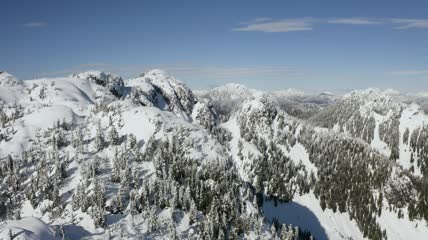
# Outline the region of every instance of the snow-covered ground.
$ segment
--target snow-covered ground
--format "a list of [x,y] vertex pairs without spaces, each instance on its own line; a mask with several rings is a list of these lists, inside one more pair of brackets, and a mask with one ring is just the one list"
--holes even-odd
[[292,224],[301,227],[302,229],[311,231],[316,239],[324,240],[331,239],[364,239],[354,220],[350,221],[349,214],[336,212],[336,213],[329,209],[323,211],[319,204],[319,200],[311,193],[300,196],[295,196],[292,202],[286,203],[278,203],[276,207],[273,201],[265,201],[263,207],[263,213],[269,220],[273,220],[274,217],[281,223]]
[[4,222],[0,222],[0,239],[10,239],[10,233],[14,239],[37,240],[52,240],[56,239],[54,230],[50,229],[52,228],[44,222],[37,218],[33,217],[25,217],[20,220],[8,221]]
[[388,157],[391,155],[391,151],[387,144],[383,141],[380,138],[379,127],[382,122],[389,118],[389,116],[391,113],[391,111],[385,116],[375,113],[373,113],[374,119],[375,117],[375,122],[374,137],[371,143],[371,146],[375,149],[379,151],[379,152],[387,157]]
[[[30,149],[39,137],[47,141],[50,136],[43,136],[44,131],[61,122],[66,122],[73,127],[85,125],[84,140],[90,143],[83,153],[78,153],[75,148],[68,146],[61,154],[67,153],[71,159],[67,169],[67,178],[59,191],[61,198],[65,202],[63,215],[58,219],[44,209],[51,204],[47,199],[34,209],[29,200],[23,200],[20,213],[22,220],[0,222],[0,239],[7,239],[11,231],[20,239],[52,239],[57,236],[59,226],[63,226],[70,239],[86,237],[102,239],[109,234],[115,238],[137,238],[144,235],[148,227],[146,217],[133,217],[125,213],[114,214],[106,212],[106,221],[112,228],[111,232],[96,227],[90,214],[72,209],[71,200],[76,187],[83,182],[84,166],[94,162],[100,167],[100,180],[105,183],[107,203],[111,202],[119,188],[119,184],[109,182],[115,152],[124,151],[126,144],[96,151],[93,140],[96,136],[98,123],[108,136],[111,125],[116,126],[120,136],[135,136],[139,150],[144,151],[150,139],[161,140],[176,138],[186,147],[184,156],[201,164],[222,163],[231,158],[236,166],[239,177],[246,182],[253,183],[252,174],[253,160],[261,155],[255,143],[245,141],[241,133],[242,117],[260,114],[262,121],[266,120],[264,114],[270,114],[271,95],[236,84],[229,84],[201,94],[208,95],[211,99],[198,100],[183,83],[161,70],[153,70],[133,79],[123,81],[117,76],[95,71],[78,74],[63,78],[41,79],[21,81],[6,73],[0,74],[0,100],[7,104],[5,111],[9,117],[13,114],[15,103],[22,106],[23,116],[11,122],[7,129],[12,137],[6,141],[0,139],[0,159],[6,158],[9,154],[18,159],[23,151]],[[331,209],[322,210],[318,199],[311,192],[303,195],[296,194],[292,202],[275,205],[273,201],[265,201],[262,211],[267,220],[275,218],[281,223],[291,224],[310,231],[317,239],[364,239],[355,221],[350,219],[347,213],[334,213]],[[379,129],[381,124],[393,117],[394,112],[403,107],[399,121],[399,162],[406,170],[412,166],[410,160],[411,152],[409,141],[403,142],[403,135],[408,129],[410,134],[417,128],[428,124],[428,118],[419,105],[398,103],[394,101],[395,92],[370,89],[346,94],[345,99],[366,98],[360,109],[362,115],[375,117],[375,125],[371,147],[387,157],[391,154],[390,148],[380,137]],[[385,207],[377,221],[388,234],[388,239],[424,239],[428,234],[428,227],[424,221],[410,221],[407,216],[401,219]],[[298,139],[293,143],[278,144],[283,154],[291,159],[295,165],[303,165],[307,172],[317,175],[318,169],[310,160],[308,150],[298,140],[305,122],[298,123],[292,138]],[[236,101],[242,101],[238,109],[222,122],[215,118],[215,113],[208,111],[211,101]],[[254,126],[254,132],[267,142],[282,134],[292,136],[287,127],[280,129],[277,117],[271,125]],[[232,136],[223,146],[210,131],[196,120],[201,114],[220,128]],[[190,236],[196,229],[189,221],[189,214],[179,211],[176,229],[183,238]],[[157,172],[152,161],[134,164],[130,167],[142,178],[149,179]],[[171,208],[156,211],[161,225],[165,227],[171,218]],[[306,93],[295,90],[286,90],[270,93],[278,97],[301,97]],[[338,123],[331,129],[315,127],[315,132],[321,135],[342,134]],[[285,123],[291,123],[300,120],[283,113]],[[258,214],[252,203],[247,203],[250,214]],[[421,176],[420,170],[414,162],[415,176]],[[107,106],[116,109],[111,111],[95,110]],[[168,239],[167,235],[158,234],[154,239]],[[255,233],[251,232],[246,238],[256,239]],[[267,239],[271,236],[264,231],[263,237]],[[386,104],[390,111],[382,111]]]
[[[412,153],[410,149],[410,136],[409,137],[407,142],[404,142],[404,133],[408,130],[410,135],[414,132],[414,130],[418,128],[428,124],[428,115],[425,114],[419,105],[413,103],[403,110],[401,115],[399,129],[400,138],[399,143],[400,156],[399,161],[404,168],[409,169],[412,165],[411,161],[410,161]],[[420,175],[420,170],[417,166],[415,160],[414,164],[415,170],[415,174]]]

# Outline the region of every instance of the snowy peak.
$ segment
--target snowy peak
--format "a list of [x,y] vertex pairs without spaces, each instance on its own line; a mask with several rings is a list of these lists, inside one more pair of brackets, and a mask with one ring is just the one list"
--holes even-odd
[[363,98],[366,99],[373,100],[381,98],[385,98],[388,96],[382,90],[375,88],[369,88],[367,89],[359,90],[355,90],[349,93],[344,95],[344,99],[359,99]]
[[241,106],[244,101],[252,99],[263,94],[262,92],[252,89],[248,88],[243,85],[232,83],[220,86],[207,91],[202,92],[197,96],[201,99],[209,100],[213,106],[216,110],[217,115],[223,120],[227,120],[235,111],[239,110]]
[[271,109],[271,110],[276,109],[276,105],[275,104],[269,95],[265,94],[262,95],[257,97],[253,99],[248,100],[243,103],[243,109],[245,109],[249,111],[249,112],[254,111],[263,111]]
[[227,99],[233,100],[242,99],[247,99],[261,94],[262,93],[258,91],[253,89],[248,88],[245,86],[240,84],[230,83],[229,83],[222,86],[217,87],[211,90],[206,93],[207,96],[214,101],[221,101]]
[[351,93],[344,95],[343,99],[344,101],[352,104],[356,104],[360,105],[360,110],[362,114],[366,115],[370,115],[370,113],[374,112],[378,113],[382,115],[386,115],[390,111],[397,112],[401,109],[401,104],[395,100],[394,96],[396,92],[392,92],[391,90],[387,90],[383,91],[379,89],[373,88],[368,88],[370,89],[352,91]]
[[335,101],[338,97],[335,95],[329,92],[323,92],[314,96],[311,96],[306,98],[306,102],[314,103],[319,104],[329,104]]
[[196,102],[196,99],[192,91],[185,85],[163,70],[156,69],[143,73],[137,78],[128,80],[126,84],[132,88],[130,98],[135,102],[137,102],[144,106],[154,106],[164,110],[171,111],[189,121],[191,113]]
[[21,100],[20,97],[22,93],[23,85],[23,84],[22,80],[19,80],[10,74],[6,72],[0,72],[0,102],[3,101],[11,103],[14,102]]
[[6,72],[2,71],[0,71],[0,86],[4,87],[11,86],[21,85],[23,81],[19,80],[12,75]]
[[178,80],[168,73],[166,71],[158,69],[154,69],[146,72],[140,75],[140,76],[153,85],[158,87],[168,94],[174,94],[174,92],[176,92],[180,89],[187,90],[185,91],[190,91],[182,82]]
[[112,74],[99,71],[89,71],[81,73],[72,75],[71,77],[73,78],[86,79],[91,81],[98,85],[102,86],[108,89],[111,93],[117,97],[122,97],[124,94],[124,83],[122,78],[118,76]]
[[355,90],[348,93],[343,96],[344,99],[363,99],[371,101],[375,101],[385,99],[390,99],[400,94],[397,90],[391,89],[382,90],[377,88],[370,88],[366,89],[360,90]]
[[253,99],[246,100],[242,105],[241,110],[237,112],[237,117],[241,116],[241,121],[247,121],[254,122],[260,120],[259,125],[261,125],[260,122],[264,122],[268,124],[268,125],[272,123],[278,114],[279,110],[276,104],[272,99],[270,95],[264,94]]

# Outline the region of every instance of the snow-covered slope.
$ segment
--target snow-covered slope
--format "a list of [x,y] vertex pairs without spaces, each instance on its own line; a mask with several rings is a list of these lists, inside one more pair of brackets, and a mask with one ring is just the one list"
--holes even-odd
[[124,95],[124,83],[121,77],[117,76],[111,74],[98,71],[87,71],[89,72],[78,73],[80,74],[75,74],[70,77],[74,78],[83,79],[89,80],[94,83],[108,89],[111,93],[117,97],[120,97]]
[[[207,101],[197,101],[190,89],[162,70],[152,70],[135,79],[124,81],[118,76],[106,73],[93,71],[73,75],[69,77],[20,81],[9,75],[2,74],[1,93],[14,93],[2,95],[0,135],[0,231],[8,236],[10,228],[14,232],[22,228],[25,234],[19,235],[25,239],[49,239],[48,232],[38,225],[33,228],[25,222],[32,216],[50,224],[51,228],[59,229],[57,236],[73,239],[84,237],[95,238],[140,238],[169,239],[176,235],[182,238],[195,238],[199,236],[240,234],[244,236],[254,236],[255,227],[234,233],[229,228],[239,228],[234,222],[250,215],[259,215],[251,201],[246,204],[252,210],[230,214],[220,208],[244,203],[252,194],[235,194],[249,189],[237,181],[227,188],[222,187],[234,174],[224,140],[228,136],[217,127],[216,114]],[[219,222],[211,218],[218,207],[219,217],[229,219],[228,227],[212,232],[202,226]],[[258,236],[269,236],[267,222],[262,222]],[[217,199],[228,195],[229,202],[220,206]]]
[[19,220],[9,221],[1,224],[5,225],[3,226],[0,225],[0,239],[10,239],[11,235],[15,239],[41,240],[55,240],[55,234],[53,230],[45,223],[39,219],[34,217],[27,217]]
[[261,94],[261,92],[253,89],[250,89],[245,86],[240,84],[230,83],[215,88],[210,90],[207,92],[205,92],[205,96],[210,98],[211,100],[216,101],[234,100],[243,99],[247,99]]
[[[317,127],[310,131],[311,127],[297,119],[288,115],[277,107],[269,96],[265,95],[245,101],[237,111],[222,126],[232,133],[231,146],[231,154],[237,165],[238,170],[244,180],[251,182],[257,187],[259,178],[267,173],[259,174],[260,161],[267,161],[268,166],[271,158],[275,158],[275,148],[280,148],[279,152],[290,159],[298,169],[302,166],[305,172],[313,174],[315,178],[326,178],[319,168],[324,168],[322,162],[318,163],[309,153],[316,143],[313,139],[323,142],[323,138],[328,139],[333,138],[320,145],[324,148],[344,135],[345,139],[353,135],[346,133],[340,135],[333,129],[325,131],[319,131]],[[322,201],[318,196],[314,196],[312,191],[296,193],[291,203],[274,203],[276,197],[281,191],[270,189],[264,189],[266,195],[273,197],[274,200],[267,200],[263,205],[264,215],[271,220],[275,219],[282,223],[292,224],[311,231],[319,239],[360,239],[367,238],[359,226],[362,222],[355,222],[347,212],[340,213],[320,207]],[[396,118],[395,113],[401,114],[400,127],[400,142],[403,142],[403,133],[407,127],[412,132],[426,122],[426,116],[417,105],[413,104],[408,106],[392,99],[388,95],[377,90],[370,89],[363,91],[357,91],[344,96],[342,100],[348,106],[356,104],[355,112],[363,119],[374,118],[373,138],[370,143],[360,142],[368,152],[372,148],[382,154],[378,156],[381,160],[383,155],[390,155],[388,146],[382,139],[379,129],[382,124]],[[381,229],[385,230],[384,235],[391,239],[406,239],[405,235],[417,238],[424,238],[428,229],[425,221],[412,221],[405,215],[403,220],[396,217],[397,211],[387,207],[379,205],[382,213],[377,221]],[[409,137],[400,146],[400,151],[408,156],[407,162],[410,161]],[[401,155],[397,162],[409,170],[409,163],[402,162],[405,157]],[[298,189],[303,186],[291,180],[286,180],[288,185],[293,185]],[[396,134],[384,130],[383,136],[392,137],[387,134]],[[268,183],[270,178],[275,178],[283,175],[267,177]],[[398,233],[396,229],[400,226],[404,228]],[[309,141],[304,138],[311,136]],[[344,114],[339,109],[338,114]],[[416,161],[411,163],[416,167]],[[286,160],[283,164],[290,164]],[[399,211],[406,212],[405,208]],[[416,170],[415,177],[419,174]],[[340,144],[332,148],[338,148]],[[267,157],[264,151],[268,152]],[[303,172],[302,176],[307,176]]]
[[0,72],[0,101],[12,102],[13,101],[17,100],[17,97],[23,89],[22,85],[22,81],[21,81],[17,79],[13,76],[6,72]]
[[313,117],[312,120],[316,125],[342,132],[351,136],[359,138],[367,142],[375,149],[384,155],[395,160],[406,169],[410,169],[412,166],[412,171],[421,174],[420,167],[425,164],[417,161],[411,161],[412,155],[416,160],[422,158],[417,156],[415,146],[411,147],[411,137],[414,133],[415,138],[427,123],[428,117],[420,106],[411,98],[401,95],[396,91],[392,90],[367,89],[365,90],[359,90],[346,94],[328,107]]
[[47,78],[21,81],[4,72],[0,76],[0,238],[9,236],[10,229],[24,239],[79,238],[180,239],[271,239],[297,236],[301,239],[348,239],[380,238],[397,239],[422,239],[427,237],[425,206],[428,150],[424,147],[428,133],[428,118],[418,105],[403,101],[403,97],[395,92],[372,89],[355,91],[342,97],[327,94],[310,95],[294,90],[265,93],[236,84],[225,85],[196,96],[187,86],[162,70],[151,70],[136,78],[124,80],[113,74],[95,71],[84,72],[61,78]]
[[131,98],[138,102],[144,106],[155,106],[163,110],[171,111],[188,120],[190,117],[193,107],[196,102],[196,100],[191,90],[182,83],[167,73],[161,70],[156,69],[144,73],[139,77],[135,79],[131,79],[127,81],[127,85],[134,88],[131,92]]

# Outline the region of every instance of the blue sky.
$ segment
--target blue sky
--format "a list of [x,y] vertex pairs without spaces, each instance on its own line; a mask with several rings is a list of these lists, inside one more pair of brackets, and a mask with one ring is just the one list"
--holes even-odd
[[161,68],[166,69],[193,88],[202,89],[230,82],[235,82],[259,89],[272,90],[284,88],[295,88],[313,90],[365,88],[369,87],[394,88],[403,91],[413,91],[428,90],[428,1],[369,0],[349,1],[340,0],[286,1],[219,0],[213,1],[187,0],[120,1],[106,0],[102,1],[14,0],[3,0],[0,18],[0,68],[24,79],[39,77],[61,76],[90,69],[110,71],[126,77],[131,77],[150,68]]

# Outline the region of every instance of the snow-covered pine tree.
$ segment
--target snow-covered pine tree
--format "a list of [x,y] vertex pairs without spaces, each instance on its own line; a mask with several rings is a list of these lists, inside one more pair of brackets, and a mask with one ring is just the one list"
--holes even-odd
[[152,233],[156,231],[158,229],[159,225],[158,217],[156,211],[156,206],[152,205],[149,211],[148,222],[148,229],[150,233]]
[[120,182],[121,172],[120,162],[118,149],[116,148],[114,153],[114,157],[112,159],[112,164],[111,177],[111,181],[116,183],[119,182]]
[[108,140],[111,145],[118,145],[119,143],[119,135],[114,125],[110,126],[110,129],[108,133]]
[[169,223],[168,228],[169,236],[171,240],[178,240],[179,238],[177,231],[177,227],[175,222],[173,218],[172,217]]
[[197,214],[198,212],[195,201],[191,198],[190,201],[189,218],[190,225],[191,224],[192,224],[196,222],[197,218]]
[[101,128],[101,123],[102,122],[98,121],[96,130],[95,141],[94,139],[95,149],[98,151],[102,150],[104,148],[105,144],[105,139],[102,127]]
[[8,234],[8,236],[9,240],[14,240],[15,237],[13,231],[12,233],[12,229],[9,229]]

